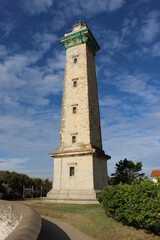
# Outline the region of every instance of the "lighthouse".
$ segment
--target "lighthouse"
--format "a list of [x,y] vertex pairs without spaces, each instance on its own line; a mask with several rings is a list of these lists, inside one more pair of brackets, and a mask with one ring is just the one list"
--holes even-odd
[[97,85],[95,66],[95,55],[100,49],[100,48],[96,40],[86,24],[82,24],[80,20],[79,23],[73,26],[71,32],[64,35],[60,40],[66,52],[63,91],[59,140],[59,144],[56,151],[49,153],[50,156],[54,158],[53,183],[53,188],[47,195],[47,200],[53,202],[78,203],[97,203],[96,195],[104,186],[108,185],[107,160],[112,158],[104,152],[102,148],[102,144],[100,120],[99,109]]

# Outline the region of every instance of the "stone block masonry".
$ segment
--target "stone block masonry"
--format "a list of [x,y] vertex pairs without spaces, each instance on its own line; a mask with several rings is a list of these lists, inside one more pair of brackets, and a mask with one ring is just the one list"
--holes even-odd
[[97,42],[86,24],[79,23],[73,26],[71,33],[66,34],[61,40],[61,42],[66,50],[66,57],[63,90],[61,118],[60,132],[59,145],[55,152],[51,152],[50,156],[54,158],[53,189],[48,194],[46,200],[56,202],[94,203],[97,203],[96,195],[103,187],[107,185],[107,165],[106,163],[110,156],[105,154],[102,148],[101,130],[100,123],[98,97],[96,75],[94,58],[96,53],[100,48]]

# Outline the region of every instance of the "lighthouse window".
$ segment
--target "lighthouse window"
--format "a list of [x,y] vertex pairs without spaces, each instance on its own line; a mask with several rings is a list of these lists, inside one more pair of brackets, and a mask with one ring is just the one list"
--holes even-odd
[[74,58],[74,64],[78,63],[77,62],[77,58]]
[[77,81],[75,81],[77,80],[73,81],[73,87],[77,87]]
[[73,107],[73,114],[77,113],[76,112],[76,107]]
[[76,143],[76,136],[72,136],[72,143]]
[[74,167],[70,167],[70,176],[74,176],[75,171],[73,170],[75,170]]

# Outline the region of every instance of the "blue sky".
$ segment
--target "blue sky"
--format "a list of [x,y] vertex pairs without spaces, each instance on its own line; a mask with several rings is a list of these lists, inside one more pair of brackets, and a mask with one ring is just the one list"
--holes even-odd
[[160,169],[160,38],[160,0],[104,0],[65,0],[61,1],[55,0],[18,0],[14,1],[6,0],[0,0],[0,169],[21,172],[35,177],[52,178],[53,162],[47,153],[55,150],[58,145],[62,91],[65,59],[65,52],[59,41],[60,37],[71,30],[73,24],[77,23],[80,19],[88,25],[102,49],[96,54],[96,65],[103,145],[104,151],[113,157],[108,163],[109,175],[114,171],[115,163],[124,158],[130,159],[135,162],[142,161],[143,165],[143,171],[149,177],[152,169]]

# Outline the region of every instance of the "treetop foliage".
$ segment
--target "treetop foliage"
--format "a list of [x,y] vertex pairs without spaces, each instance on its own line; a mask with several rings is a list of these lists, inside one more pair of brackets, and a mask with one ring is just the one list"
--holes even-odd
[[144,177],[144,173],[139,173],[142,169],[142,162],[139,162],[135,163],[131,160],[123,159],[125,160],[121,160],[117,163],[116,164],[115,169],[116,169],[115,173],[112,173],[111,176],[113,176],[109,179],[110,181],[108,182],[112,185],[119,184],[120,182],[124,184],[126,183],[130,184],[131,183],[136,179],[139,179]]
[[42,180],[44,179],[36,178],[30,178],[28,175],[15,172],[4,171],[0,171],[0,198],[5,199],[17,199],[22,198],[23,192],[23,186],[30,188],[31,186],[38,187],[42,186],[43,188],[44,194],[45,194],[51,189],[52,185],[51,181],[48,179]]

